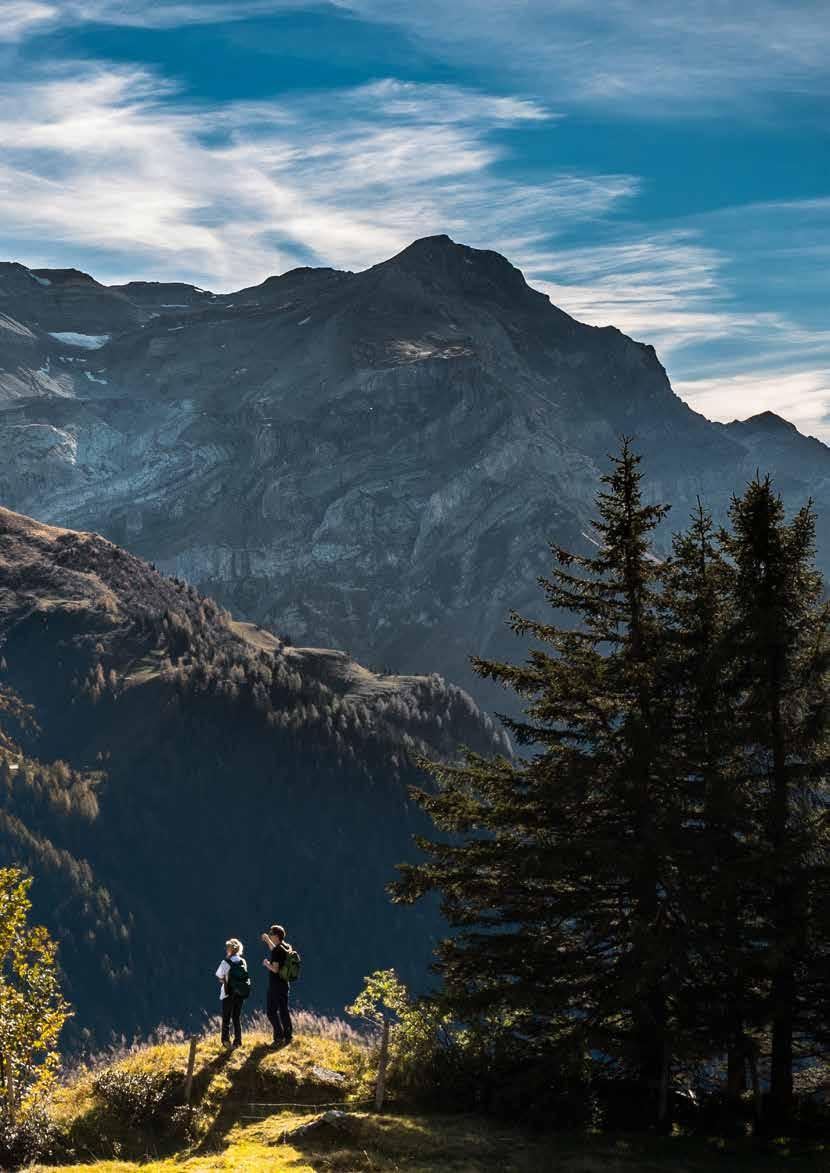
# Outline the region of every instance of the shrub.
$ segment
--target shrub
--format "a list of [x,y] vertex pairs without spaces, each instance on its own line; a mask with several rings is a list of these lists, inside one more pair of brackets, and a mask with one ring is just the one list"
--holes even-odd
[[60,1154],[61,1140],[57,1127],[42,1108],[36,1107],[29,1110],[12,1124],[5,1116],[0,1122],[0,1166],[3,1170],[14,1169],[39,1161],[49,1161],[54,1159]]
[[461,1111],[477,1111],[536,1126],[567,1129],[594,1127],[601,1121],[600,1101],[591,1093],[588,1067],[582,1056],[537,1048],[515,1034],[506,1024],[485,1019],[463,1026],[452,1019],[438,1000],[429,998],[413,999],[393,970],[377,972],[368,977],[363,991],[346,1011],[379,1026],[387,1018],[390,1023],[390,1058],[388,1090],[422,1107]]
[[118,1067],[101,1070],[93,1078],[93,1089],[118,1119],[126,1123],[142,1127],[169,1122],[180,1092],[181,1076],[177,1072],[165,1071],[157,1072]]
[[56,1042],[71,1010],[61,994],[55,948],[44,928],[30,926],[27,919],[32,905],[28,894],[32,881],[18,867],[0,868],[0,1057],[0,1077],[6,1093],[0,1105],[0,1123],[14,1131],[15,1119],[22,1123],[29,1111],[46,1098],[53,1084],[59,1061]]

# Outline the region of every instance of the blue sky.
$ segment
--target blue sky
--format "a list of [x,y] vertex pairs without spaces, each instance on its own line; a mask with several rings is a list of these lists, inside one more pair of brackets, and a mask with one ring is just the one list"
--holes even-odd
[[0,256],[35,266],[75,265],[103,280],[182,279],[220,291],[240,287],[303,263],[361,269],[394,253],[418,236],[445,231],[459,241],[504,252],[560,306],[587,322],[615,325],[656,347],[679,394],[712,418],[731,419],[769,408],[830,441],[830,325],[826,322],[830,241],[828,150],[830,15],[825,0],[660,0],[214,0],[0,0]]

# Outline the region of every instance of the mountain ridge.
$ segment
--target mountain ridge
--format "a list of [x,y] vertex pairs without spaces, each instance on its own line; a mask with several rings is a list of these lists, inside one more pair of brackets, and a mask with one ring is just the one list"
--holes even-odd
[[665,548],[700,496],[722,518],[732,494],[760,467],[774,474],[790,507],[813,494],[820,509],[819,553],[826,572],[830,567],[830,450],[818,441],[756,423],[720,425],[704,419],[676,396],[653,348],[609,327],[586,326],[551,304],[506,258],[437,236],[418,240],[393,257],[361,272],[300,268],[236,292],[216,295],[181,283],[130,283],[111,289],[70,284],[71,297],[0,264],[0,501],[50,522],[98,531],[212,595],[236,613],[308,643],[350,649],[361,660],[404,672],[440,672],[495,706],[500,700],[468,670],[470,653],[513,658],[522,651],[503,623],[510,607],[540,615],[537,577],[546,571],[550,541],[580,549],[585,545],[599,471],[624,432],[643,451],[646,495],[675,506],[657,541]]

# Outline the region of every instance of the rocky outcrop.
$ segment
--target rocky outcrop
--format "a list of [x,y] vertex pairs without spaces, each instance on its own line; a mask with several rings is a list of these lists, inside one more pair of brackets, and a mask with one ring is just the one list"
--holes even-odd
[[[599,472],[621,433],[632,434],[644,455],[647,493],[674,506],[662,540],[685,521],[699,494],[719,513],[756,467],[769,468],[792,504],[812,494],[830,505],[830,449],[793,431],[782,441],[773,427],[711,424],[676,398],[654,350],[610,328],[586,327],[555,307],[501,256],[433,236],[363,273],[300,269],[231,295],[218,296],[180,284],[131,283],[108,291],[88,278],[0,268],[0,311],[14,325],[0,330],[0,499],[47,521],[101,532],[210,593],[230,608],[302,641],[344,647],[375,666],[410,672],[435,670],[478,689],[467,670],[468,654],[521,655],[503,621],[509,607],[538,612],[541,602],[535,578],[547,568],[549,540],[583,546]],[[73,332],[104,340],[93,350],[66,339]],[[830,559],[830,534],[824,521],[820,533],[821,557]]]

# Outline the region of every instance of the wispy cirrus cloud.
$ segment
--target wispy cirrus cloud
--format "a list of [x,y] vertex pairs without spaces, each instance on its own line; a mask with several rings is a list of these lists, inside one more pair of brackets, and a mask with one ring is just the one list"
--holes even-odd
[[[794,356],[830,350],[830,331],[803,325],[777,310],[749,305],[735,293],[735,259],[708,242],[700,228],[682,228],[644,236],[636,235],[608,244],[527,253],[524,263],[535,285],[579,319],[598,326],[613,325],[638,338],[651,342],[669,364],[682,369],[685,353],[703,342],[709,347],[728,342],[735,353],[732,358],[722,345],[712,361],[726,371],[751,348],[754,354],[770,353],[780,360],[782,348]],[[736,241],[736,252],[740,255],[742,242]],[[751,248],[751,237],[742,247]]]
[[596,325],[614,325],[629,334],[652,343],[665,359],[678,349],[721,332],[724,327],[741,328],[742,318],[724,305],[723,258],[717,250],[707,247],[696,233],[686,229],[618,239],[613,243],[529,252],[525,263],[535,286],[548,293],[553,301],[581,320]]
[[27,81],[0,84],[0,251],[47,263],[59,249],[98,253],[103,277],[174,276],[224,288],[249,283],[299,263],[315,262],[353,267],[371,264],[404,246],[415,236],[448,229],[473,242],[492,245],[500,239],[537,230],[548,216],[577,221],[604,214],[638,189],[635,177],[551,175],[538,184],[523,184],[497,175],[494,168],[506,149],[490,133],[550,117],[539,103],[479,93],[447,85],[417,85],[383,81],[335,93],[294,95],[278,101],[195,105],[180,99],[173,85],[141,68],[79,66]]
[[449,60],[484,63],[494,76],[520,78],[522,87],[558,100],[639,113],[657,119],[717,108],[726,98],[745,106],[775,94],[828,94],[830,84],[826,63],[830,46],[830,25],[824,0],[684,0],[683,4],[666,4],[664,0],[605,0],[601,3],[576,0],[456,0],[451,6],[437,0],[335,0],[340,7],[365,18],[399,24]]
[[36,2],[38,0],[0,0],[0,41],[14,42],[54,24],[61,18],[58,4]]
[[327,6],[311,0],[0,0],[0,14],[8,11],[7,25],[19,36],[59,25],[105,24],[148,29],[239,22],[293,10],[323,8],[371,23],[400,29],[447,63],[481,68],[492,79],[510,80],[551,100],[636,112],[657,119],[716,109],[727,99],[743,106],[755,105],[772,95],[826,95],[830,89],[826,63],[830,50],[830,25],[824,0],[690,0],[670,6],[662,0],[459,0],[331,0]]
[[236,22],[270,15],[278,11],[310,7],[314,0],[146,0],[142,3],[138,0],[54,0],[50,3],[33,0],[0,0],[0,37],[13,40],[27,34],[39,34],[58,26],[96,24],[138,28],[173,28],[186,25]]

